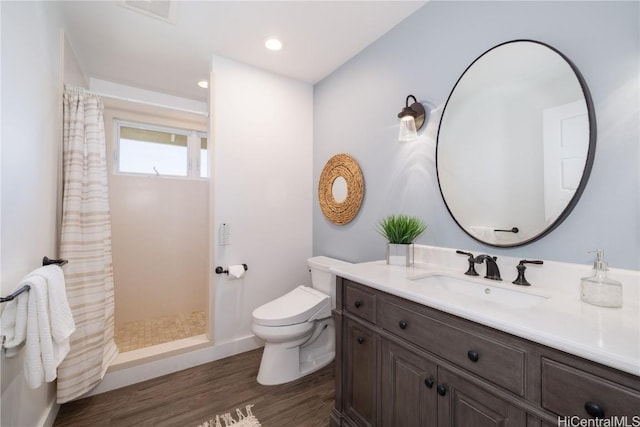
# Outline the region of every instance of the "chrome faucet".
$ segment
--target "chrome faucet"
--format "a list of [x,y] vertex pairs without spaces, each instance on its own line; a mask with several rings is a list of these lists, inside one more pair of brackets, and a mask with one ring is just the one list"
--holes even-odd
[[484,278],[501,281],[500,271],[496,262],[497,257],[493,257],[489,255],[484,254],[476,257],[474,260],[475,263],[480,264],[484,262],[486,263],[486,274]]

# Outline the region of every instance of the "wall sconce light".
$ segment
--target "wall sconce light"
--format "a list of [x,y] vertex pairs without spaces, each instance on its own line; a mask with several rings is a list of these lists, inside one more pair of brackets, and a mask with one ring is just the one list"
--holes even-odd
[[[422,104],[418,103],[416,99],[412,94],[406,97],[406,105],[398,115],[400,119],[399,141],[411,141],[417,139],[417,131],[424,125],[425,119],[425,109]],[[409,105],[409,98],[413,98],[413,103]]]

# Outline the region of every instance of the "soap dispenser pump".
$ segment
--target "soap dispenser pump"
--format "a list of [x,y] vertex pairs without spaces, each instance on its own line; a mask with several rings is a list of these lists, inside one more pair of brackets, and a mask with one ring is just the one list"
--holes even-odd
[[596,252],[596,259],[594,262],[593,275],[581,279],[581,300],[587,303],[598,306],[615,308],[622,306],[622,283],[611,279],[607,276],[608,266],[604,259],[604,250],[599,249],[590,253]]

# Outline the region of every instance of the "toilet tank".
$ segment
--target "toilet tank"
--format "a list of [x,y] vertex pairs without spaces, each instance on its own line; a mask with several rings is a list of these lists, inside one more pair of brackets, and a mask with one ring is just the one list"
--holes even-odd
[[323,256],[308,258],[308,264],[311,274],[313,288],[330,296],[333,309],[335,307],[336,300],[335,295],[335,276],[329,270],[330,268],[342,265],[348,265],[350,263],[336,259]]

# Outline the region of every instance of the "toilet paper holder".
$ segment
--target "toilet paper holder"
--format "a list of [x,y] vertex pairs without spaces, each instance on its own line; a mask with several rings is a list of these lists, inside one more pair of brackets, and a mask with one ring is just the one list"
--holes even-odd
[[[229,274],[229,270],[227,269],[225,269],[221,266],[217,266],[215,269],[215,273],[218,274],[223,274],[223,273],[228,275]],[[248,271],[248,265],[243,263],[242,265],[245,271]]]

